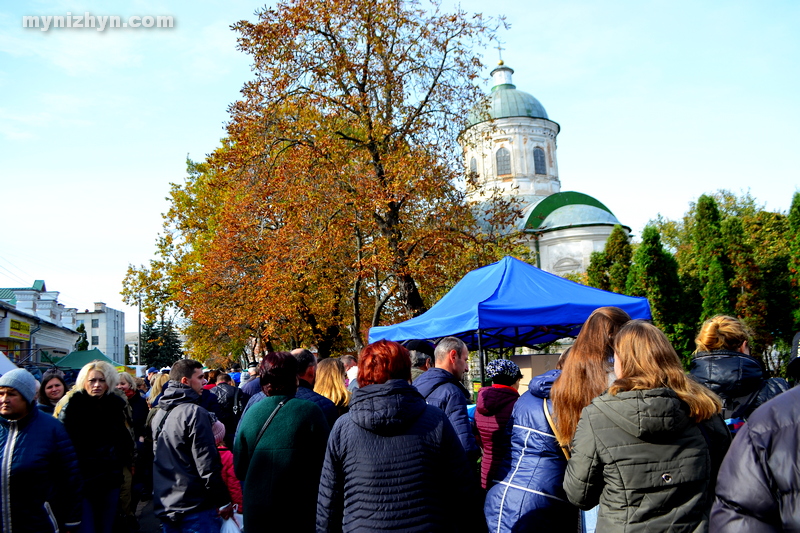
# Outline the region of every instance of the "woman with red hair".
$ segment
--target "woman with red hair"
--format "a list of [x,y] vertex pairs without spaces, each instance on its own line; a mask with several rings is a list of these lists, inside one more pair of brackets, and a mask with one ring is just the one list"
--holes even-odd
[[393,530],[406,531],[466,531],[476,525],[462,509],[478,509],[477,490],[465,453],[449,420],[441,410],[429,405],[411,384],[411,360],[408,350],[396,342],[381,340],[364,347],[358,359],[358,377],[360,388],[354,392],[348,413],[338,419],[329,438],[321,479],[317,510],[317,531]]

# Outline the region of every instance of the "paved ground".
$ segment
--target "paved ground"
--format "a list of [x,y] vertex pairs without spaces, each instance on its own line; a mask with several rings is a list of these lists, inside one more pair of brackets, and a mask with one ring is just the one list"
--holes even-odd
[[153,505],[152,499],[145,502],[140,502],[137,508],[137,518],[139,519],[140,533],[161,533],[161,528],[160,523],[153,513]]

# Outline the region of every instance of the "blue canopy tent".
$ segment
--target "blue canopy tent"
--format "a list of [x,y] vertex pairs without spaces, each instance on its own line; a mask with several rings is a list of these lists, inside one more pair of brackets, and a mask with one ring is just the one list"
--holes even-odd
[[614,306],[623,309],[633,318],[651,319],[650,307],[646,298],[632,297],[588,287],[546,272],[512,257],[508,256],[497,262],[468,273],[455,287],[425,313],[409,320],[393,325],[370,328],[369,342],[384,339],[401,342],[412,339],[427,339],[435,342],[447,336],[459,337],[473,350],[481,352],[481,377],[483,378],[483,350],[523,346],[534,348],[565,337],[576,337],[584,322],[595,309],[605,306]]

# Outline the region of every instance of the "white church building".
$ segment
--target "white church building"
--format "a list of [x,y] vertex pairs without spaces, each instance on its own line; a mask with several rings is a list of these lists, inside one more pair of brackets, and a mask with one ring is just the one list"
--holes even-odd
[[516,225],[530,249],[536,265],[546,271],[560,275],[587,271],[592,251],[603,251],[606,241],[614,226],[620,223],[612,212],[597,199],[579,192],[562,192],[557,163],[557,138],[561,126],[550,119],[541,103],[533,96],[516,88],[512,81],[513,70],[501,62],[492,72],[493,86],[488,96],[471,110],[466,128],[459,138],[464,154],[466,167],[479,187],[467,185],[467,200],[479,205],[488,201],[492,190],[514,200],[523,212]]

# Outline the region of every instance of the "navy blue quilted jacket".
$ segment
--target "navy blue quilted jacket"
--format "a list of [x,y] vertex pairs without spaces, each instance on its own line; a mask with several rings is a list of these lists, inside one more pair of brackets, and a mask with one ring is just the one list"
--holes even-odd
[[467,403],[470,398],[470,394],[464,386],[449,372],[440,368],[434,368],[425,372],[415,380],[413,384],[429,405],[435,406],[445,412],[457,433],[460,441],[470,461],[476,461],[480,456],[480,451],[473,432],[473,427],[467,412]]
[[[484,509],[490,533],[526,531],[573,532],[577,530],[578,509],[568,502],[562,487],[567,461],[557,442],[544,413],[544,399],[549,397],[551,386],[560,373],[557,369],[532,378],[527,392],[523,393],[515,404],[509,424],[511,428],[511,454],[506,460],[498,473],[499,482],[488,491]],[[552,404],[547,401],[552,417]]]
[[415,388],[402,380],[390,380],[383,384],[368,385],[357,390],[353,395],[348,413],[339,418],[330,435],[321,477],[317,509],[317,532],[339,532],[392,530],[408,532],[463,532],[476,523],[467,513],[476,509],[477,486],[458,438],[446,416],[438,409],[427,405]]
[[3,503],[0,513],[0,531],[13,531],[17,533],[44,533],[68,526],[74,530],[81,519],[81,480],[75,450],[67,433],[61,422],[32,406],[30,413],[19,421],[10,421],[0,417],[0,489]]

